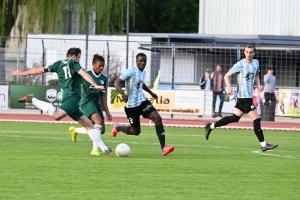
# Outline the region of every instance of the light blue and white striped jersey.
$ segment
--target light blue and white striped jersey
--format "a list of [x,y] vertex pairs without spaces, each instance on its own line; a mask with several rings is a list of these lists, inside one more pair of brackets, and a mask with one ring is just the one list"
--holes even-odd
[[251,64],[247,63],[246,59],[243,59],[239,61],[230,69],[233,73],[238,73],[237,76],[238,85],[239,87],[238,98],[253,98],[253,88],[256,74],[259,73],[260,69],[259,68],[259,63],[257,59],[253,59]]
[[135,67],[129,68],[120,76],[120,80],[121,79],[125,81],[125,86],[128,97],[128,101],[125,105],[125,107],[130,108],[136,107],[140,105],[142,102],[146,100],[146,97],[144,93],[143,92],[143,86],[146,73],[145,71],[141,71],[136,65]]

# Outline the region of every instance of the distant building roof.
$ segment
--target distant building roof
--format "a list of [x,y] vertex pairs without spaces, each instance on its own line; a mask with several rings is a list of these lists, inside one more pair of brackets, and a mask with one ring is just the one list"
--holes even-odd
[[135,36],[151,36],[153,43],[167,42],[176,43],[197,43],[220,44],[241,44],[252,43],[258,45],[283,45],[300,46],[300,36],[285,36],[263,35],[214,35],[192,34],[181,34],[159,33],[130,33],[130,35]]

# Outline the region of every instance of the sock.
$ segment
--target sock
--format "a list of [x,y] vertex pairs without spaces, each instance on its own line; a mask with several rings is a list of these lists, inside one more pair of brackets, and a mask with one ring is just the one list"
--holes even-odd
[[237,122],[239,121],[240,117],[234,114],[233,115],[224,117],[218,121],[214,123],[214,126],[217,127],[224,126],[230,123]]
[[162,125],[157,125],[155,126],[157,135],[161,146],[161,149],[163,149],[165,145],[165,133],[164,126]]
[[117,130],[122,132],[128,135],[132,135],[130,131],[131,129],[131,127],[129,126],[121,126],[117,127]]
[[215,127],[214,123],[213,122],[210,126],[211,129],[214,129]]
[[86,128],[82,127],[80,128],[76,128],[76,132],[82,134],[88,134],[88,130],[87,132]]
[[32,100],[32,104],[44,112],[49,114],[51,116],[56,110],[56,108],[50,103],[45,102],[37,99],[38,98],[33,98]]
[[266,141],[262,141],[264,142],[260,142],[261,147],[267,146],[266,145]]
[[[101,130],[102,126],[100,125],[94,125],[94,128],[100,136],[101,139]],[[92,150],[94,150],[98,151],[100,148],[97,144],[97,143],[93,141],[93,145]]]
[[88,133],[93,142],[94,142],[98,145],[96,146],[99,146],[102,151],[108,150],[108,148],[101,139],[101,134],[99,132],[101,131],[94,129],[92,129],[88,131]]
[[264,138],[263,132],[261,128],[261,123],[260,125],[261,120],[262,119],[258,118],[253,121],[254,131],[259,141],[259,142],[263,142],[265,141]]

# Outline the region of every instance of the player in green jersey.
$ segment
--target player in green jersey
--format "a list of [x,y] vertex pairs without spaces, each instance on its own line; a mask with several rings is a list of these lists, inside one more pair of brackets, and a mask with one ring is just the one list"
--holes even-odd
[[79,104],[81,93],[81,88],[82,78],[89,82],[95,89],[100,90],[105,90],[104,86],[99,86],[87,72],[83,69],[79,63],[79,60],[81,56],[81,50],[78,48],[70,48],[67,53],[67,59],[58,61],[53,64],[46,67],[41,67],[35,68],[25,71],[13,71],[12,74],[22,76],[30,75],[41,74],[48,72],[53,72],[57,73],[61,88],[62,88],[63,92],[62,104],[60,108],[56,109],[52,104],[36,99],[33,94],[21,97],[18,102],[26,102],[31,103],[38,108],[47,113],[56,120],[60,120],[68,115],[73,119],[78,122],[84,127],[85,127],[92,141],[96,143],[106,155],[111,154],[111,148],[108,148],[101,139],[101,136],[99,127],[94,127],[92,122],[81,112],[79,108]]
[[[109,121],[111,121],[112,117],[109,111],[107,103],[106,87],[107,83],[107,78],[102,72],[104,68],[105,64],[105,60],[102,56],[98,54],[94,54],[92,58],[92,64],[93,68],[87,72],[94,80],[97,84],[105,87],[105,90],[100,91],[95,88],[88,82],[84,80],[82,84],[84,89],[81,97],[80,104],[80,108],[87,117],[92,120],[95,126],[99,127],[101,130],[101,134],[105,134],[105,126],[104,117],[102,109],[104,110]],[[87,130],[84,127],[80,128],[70,127],[69,130],[71,134],[72,141],[76,142],[77,133],[87,134]],[[93,155],[98,156],[100,155],[99,146],[93,141],[93,148],[90,154]]]

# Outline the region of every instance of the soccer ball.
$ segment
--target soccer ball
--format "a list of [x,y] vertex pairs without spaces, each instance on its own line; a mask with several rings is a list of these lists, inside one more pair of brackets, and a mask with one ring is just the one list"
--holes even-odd
[[130,148],[127,144],[123,143],[121,143],[118,145],[117,146],[115,150],[116,155],[119,157],[128,157],[130,153]]

